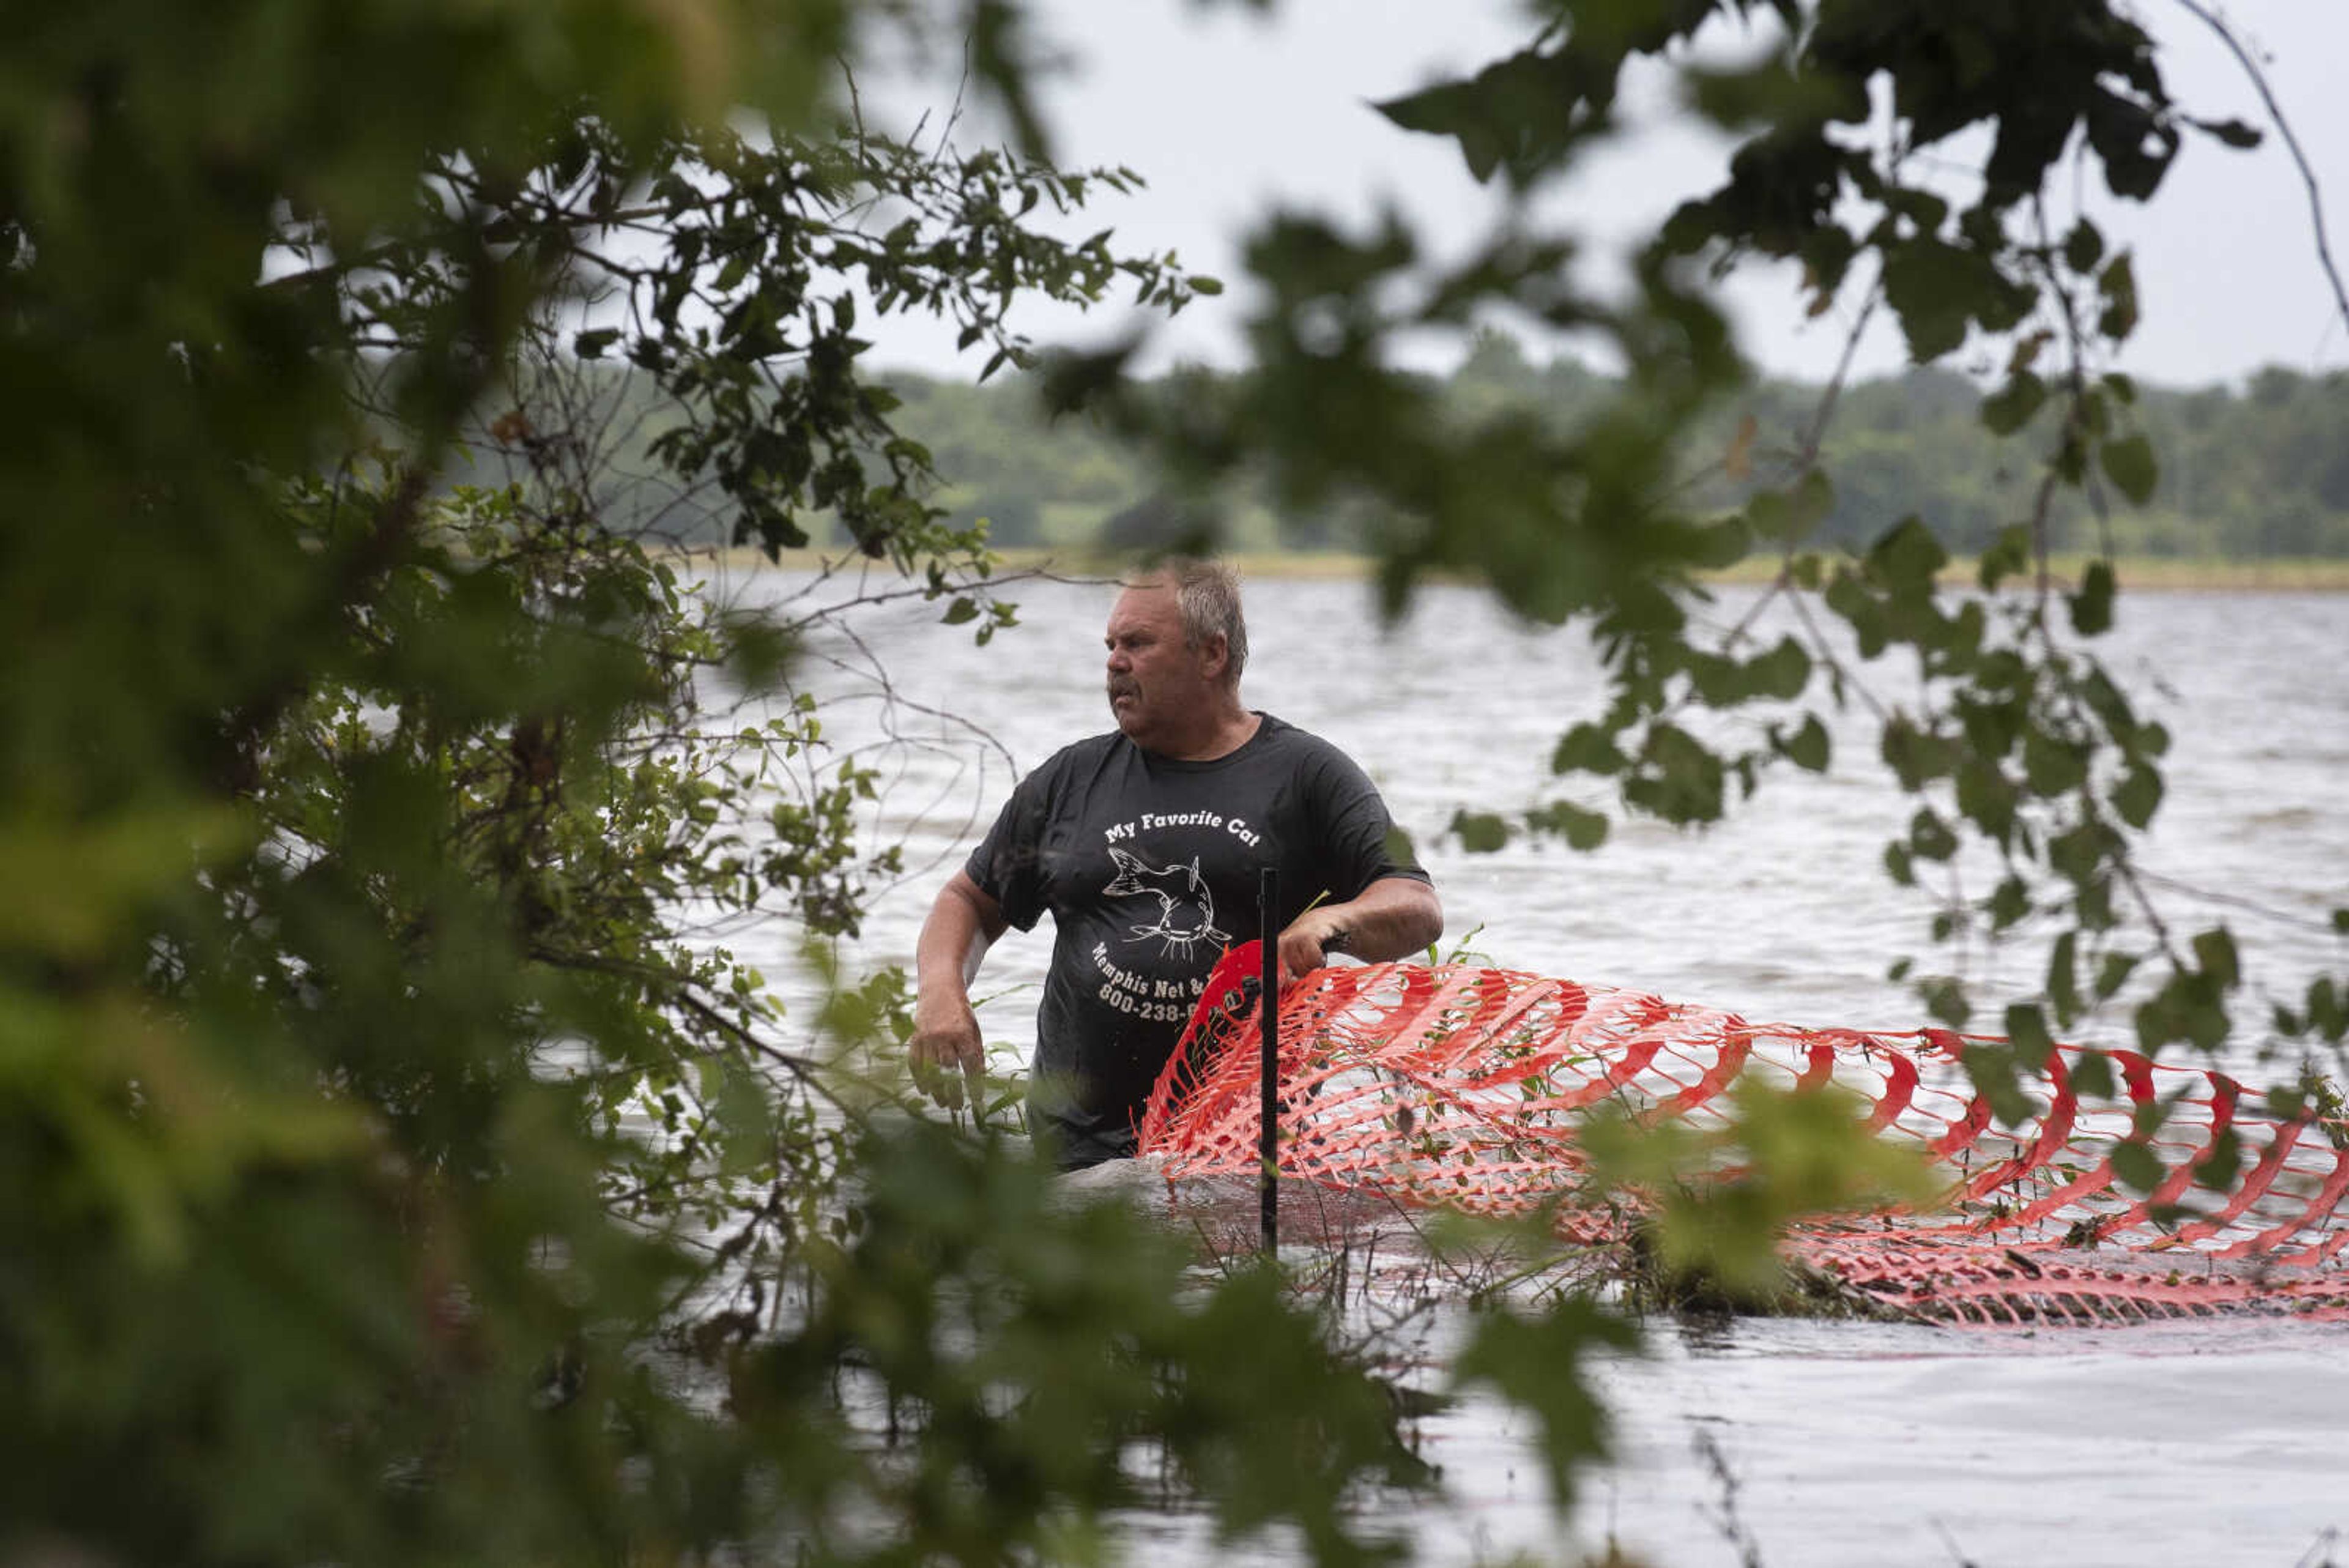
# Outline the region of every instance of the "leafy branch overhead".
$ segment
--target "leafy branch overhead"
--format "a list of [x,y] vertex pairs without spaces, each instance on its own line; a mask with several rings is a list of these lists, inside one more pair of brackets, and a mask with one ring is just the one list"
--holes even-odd
[[597,119],[565,120],[516,169],[477,157],[439,160],[402,227],[346,248],[322,216],[300,223],[285,253],[297,266],[277,286],[337,306],[354,348],[398,357],[409,372],[388,388],[384,412],[407,421],[429,412],[429,353],[482,280],[451,239],[527,275],[543,315],[516,327],[545,337],[541,352],[623,361],[647,375],[667,420],[646,455],[685,484],[709,479],[732,517],[732,541],[774,552],[808,544],[807,513],[834,517],[864,554],[906,567],[939,534],[927,495],[937,484],[927,450],[895,428],[895,395],[859,374],[858,310],[937,317],[957,328],[961,347],[989,349],[983,374],[1033,362],[1031,347],[1007,321],[1014,302],[1033,297],[1090,306],[1130,286],[1133,303],[1174,312],[1212,285],[1160,258],[1113,254],[1106,230],[1073,244],[1029,226],[1031,213],[1071,214],[1095,191],[1130,191],[1130,171],[1067,173],[997,151],[922,147],[857,128],[826,140],[718,128],[632,145]]
[[[1006,365],[1030,353],[1006,314],[1030,296],[1178,307],[1206,285],[1165,259],[1049,236],[1037,221],[1130,181],[868,132],[842,98],[844,7],[760,3],[714,13],[430,5],[27,18],[0,80],[0,394],[7,411],[0,787],[0,1125],[12,1164],[0,1242],[28,1288],[0,1289],[0,1387],[25,1438],[4,1482],[9,1547],[121,1562],[545,1561],[734,1554],[786,1542],[832,1561],[1013,1552],[1131,1498],[1122,1445],[1164,1443],[1236,1524],[1298,1520],[1334,1560],[1356,1547],[1335,1503],[1358,1476],[1408,1472],[1379,1390],[1258,1281],[1174,1299],[1180,1253],[1100,1218],[1047,1210],[1038,1174],[932,1129],[895,1129],[825,1032],[888,1040],[903,977],[840,981],[823,1019],[793,1017],[724,937],[746,919],[781,922],[823,955],[905,869],[874,758],[837,749],[792,660],[884,601],[925,602],[981,640],[1012,619],[982,533],[947,524],[928,452],[895,427],[895,398],[863,374],[863,314],[935,313]],[[1158,1287],[1148,1312],[1098,1293],[1097,1383],[1035,1376],[1046,1410],[1028,1429],[973,1435],[1028,1344],[1069,1347],[1065,1324],[1007,1323],[970,1383],[892,1331],[937,1305],[937,1277],[895,1265],[984,1165],[1000,1206],[957,1232],[986,1310],[1041,1302],[1072,1258],[1099,1260],[1091,1286]],[[661,547],[710,514],[773,555],[822,512],[849,530],[863,556],[774,602],[729,603]],[[981,1519],[947,1515],[849,1419],[843,1389],[933,1407],[945,1484],[992,1466]],[[1222,1368],[1236,1316],[1314,1397],[1277,1433]],[[880,1510],[906,1521],[903,1540],[826,1532]],[[861,1137],[897,1186],[859,1189],[849,1177]]]
[[[2173,99],[2143,26],[2109,0],[2013,7],[1902,0],[1598,0],[1542,5],[1527,45],[1479,70],[1379,106],[1395,126],[1453,141],[1471,174],[1504,187],[1507,214],[1464,263],[1434,264],[1399,218],[1360,235],[1293,213],[1261,226],[1248,254],[1265,301],[1250,326],[1257,363],[1220,401],[1171,417],[1132,397],[1112,413],[1205,483],[1255,467],[1282,503],[1363,513],[1391,607],[1431,572],[1467,573],[1530,618],[1586,618],[1608,674],[1602,713],[1562,736],[1555,771],[1582,788],[1516,815],[1464,808],[1454,826],[1467,847],[1493,849],[1525,830],[1593,847],[1605,838],[1604,789],[1623,809],[1688,826],[1713,821],[1780,764],[1826,770],[1850,717],[1874,726],[1880,759],[1919,808],[1884,859],[1896,881],[1941,881],[1932,929],[1958,965],[1912,978],[1932,1012],[1954,1023],[1972,1011],[1961,974],[1969,942],[2046,937],[2044,986],[2006,1014],[2010,1033],[2037,1041],[2120,996],[2146,1048],[2220,1043],[2242,975],[2228,929],[2174,930],[2134,854],[2160,805],[2167,732],[2144,717],[2093,649],[2116,618],[2109,512],[2157,496],[2159,463],[2134,384],[2111,365],[2140,318],[2134,267],[2072,200],[2087,179],[2121,201],[2150,202],[2189,142],[2235,156],[2263,139],[2240,121],[2205,119]],[[1795,264],[1812,316],[1843,306],[1858,331],[1888,314],[1920,366],[1955,358],[1998,372],[1978,406],[1982,426],[2020,447],[2036,479],[1994,535],[1970,585],[1952,584],[1951,519],[1888,507],[1861,550],[1820,547],[1838,475],[1828,457],[1842,378],[1790,429],[1744,428],[1704,472],[1690,472],[1691,438],[1750,386],[1709,288],[1751,258]],[[1612,133],[1633,70],[1676,71],[1688,105],[1734,139],[1723,179],[1683,200],[1635,254],[1631,288],[1608,296],[1577,282],[1580,239],[1537,200]],[[1468,414],[1393,364],[1399,337],[1468,333],[1489,321],[1562,332],[1623,366],[1613,392],[1565,424],[1509,405]],[[1757,555],[1777,562],[1772,588],[1724,631],[1702,630],[1701,570]],[[2054,522],[2076,508],[2097,521],[2092,563],[2071,583],[2054,573]],[[1740,492],[1725,510],[1692,505],[1723,473]],[[1092,372],[1077,362],[1063,369],[1072,396]]]

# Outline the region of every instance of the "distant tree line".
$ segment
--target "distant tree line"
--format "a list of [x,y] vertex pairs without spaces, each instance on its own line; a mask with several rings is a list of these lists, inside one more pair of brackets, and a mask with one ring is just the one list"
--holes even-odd
[[[945,484],[929,498],[954,525],[986,519],[999,546],[1129,547],[1195,536],[1211,527],[1222,542],[1247,550],[1352,550],[1376,547],[1371,511],[1285,504],[1261,486],[1244,484],[1201,496],[1086,417],[1050,417],[1037,376],[1007,376],[981,385],[900,372],[886,379],[902,435],[926,445]],[[2137,388],[2136,414],[2160,455],[2158,490],[2142,508],[2109,493],[2101,510],[2068,490],[2052,509],[2055,549],[2192,559],[2349,558],[2349,371],[2310,376],[2270,367],[2239,387]],[[1956,552],[1980,553],[2004,525],[2029,515],[2040,476],[2032,460],[2054,437],[2026,426],[2023,441],[2002,441],[1983,421],[1982,387],[1953,370],[1929,367],[1844,388],[1820,451],[1835,495],[1819,540],[1862,546],[1911,514],[1923,517]],[[1727,511],[1783,477],[1816,416],[1822,387],[1771,379],[1750,385],[1698,422],[1684,456],[1693,503]],[[1568,430],[1608,405],[1617,383],[1569,356],[1537,365],[1507,336],[1487,332],[1444,387],[1444,403],[1466,421],[1509,411]],[[693,545],[725,544],[735,516],[720,496],[684,489],[648,459],[615,464],[605,510],[647,534]],[[619,367],[580,365],[573,399],[604,403],[622,450],[641,452],[682,419]],[[1190,369],[1159,378],[1150,391],[1171,403],[1217,399],[1233,389],[1229,375]]]
[[[2258,371],[2243,388],[2140,389],[2138,411],[2161,456],[2160,488],[2146,508],[2112,496],[2101,524],[2117,553],[2204,559],[2349,556],[2349,372],[2312,377],[2276,367]],[[1123,521],[1128,532],[1194,521],[1198,513],[1157,503],[1165,483],[1083,420],[1043,421],[1032,388],[1018,380],[982,388],[905,376],[894,383],[905,402],[905,428],[927,444],[952,487],[939,499],[961,520],[986,516],[999,545],[1090,543]],[[1935,367],[1847,388],[1822,448],[1836,498],[1823,532],[1832,542],[1862,545],[1911,513],[1924,515],[1955,549],[1974,553],[2030,510],[2037,476],[1982,423],[1981,389],[1959,373]],[[1733,472],[1745,466],[1760,478],[1801,440],[1822,395],[1817,386],[1766,379],[1717,410],[1687,455],[1700,494],[1725,507],[1740,503],[1752,482]],[[1569,427],[1605,404],[1614,383],[1569,357],[1537,366],[1508,337],[1489,334],[1450,380],[1447,395],[1464,415],[1480,417],[1512,406]],[[1226,498],[1224,523],[1236,542],[1257,547],[1342,548],[1360,543],[1361,519],[1279,507],[1259,494]],[[2055,511],[2058,548],[2094,549],[2100,524],[2085,504],[2069,496]],[[1219,376],[1189,372],[1178,395],[1211,395]],[[1727,462],[1750,415],[1753,444],[1741,463]]]

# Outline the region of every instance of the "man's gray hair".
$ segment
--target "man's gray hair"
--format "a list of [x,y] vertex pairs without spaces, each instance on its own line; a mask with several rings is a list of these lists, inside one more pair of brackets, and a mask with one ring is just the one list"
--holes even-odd
[[1228,660],[1225,680],[1236,688],[1247,659],[1248,643],[1241,599],[1241,580],[1236,568],[1223,560],[1171,556],[1151,566],[1139,580],[1144,582],[1164,582],[1174,591],[1187,647],[1196,649],[1219,633],[1226,639]]

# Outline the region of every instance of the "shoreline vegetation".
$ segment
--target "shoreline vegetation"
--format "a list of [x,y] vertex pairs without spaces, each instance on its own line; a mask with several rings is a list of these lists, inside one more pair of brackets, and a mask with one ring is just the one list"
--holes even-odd
[[[1671,509],[1689,518],[1724,518],[1805,483],[1807,545],[1863,550],[1905,517],[1921,518],[1952,556],[1976,557],[2027,516],[2059,560],[2105,554],[2128,566],[2124,583],[2150,589],[2342,589],[2349,578],[2349,370],[2312,377],[2271,367],[2236,387],[2131,387],[2116,418],[2153,472],[2132,473],[2132,490],[2103,483],[2042,494],[2058,434],[2052,405],[2019,427],[1968,377],[1933,368],[1858,381],[1840,390],[1835,421],[1806,469],[1801,452],[1824,393],[1818,386],[1764,379],[1743,388],[1693,422],[1676,441]],[[1175,475],[1094,413],[1050,414],[1040,372],[1020,372],[978,387],[905,372],[882,372],[893,420],[935,483],[916,487],[938,522],[957,531],[984,524],[989,544],[1024,562],[1130,561],[1140,551],[1211,536],[1270,576],[1354,575],[1354,556],[1377,554],[1381,530],[1366,500],[1300,500],[1247,464],[1216,476]],[[571,405],[597,410],[621,441],[599,493],[605,514],[643,537],[708,549],[736,536],[740,503],[708,472],[661,477],[654,446],[690,427],[694,418],[641,372],[600,359],[570,361],[562,370]],[[1620,384],[1568,357],[1535,364],[1513,340],[1488,333],[1451,375],[1418,384],[1428,421],[1574,435],[1615,405]],[[1211,408],[1247,389],[1236,373],[1181,369],[1135,382],[1123,393],[1138,416],[1161,406]],[[815,550],[849,548],[850,535],[802,480],[792,525]],[[511,478],[516,454],[488,451],[460,480],[496,486]],[[1728,581],[1765,580],[1775,569],[1768,556],[1729,569]]]
[[[2116,576],[2123,592],[2349,593],[2349,559],[2299,558],[2197,559],[2124,555],[2115,559]],[[1268,579],[1364,580],[1376,566],[1369,556],[1332,551],[1237,551],[1227,553],[1245,576]],[[690,545],[665,554],[665,558],[731,572],[773,569],[810,573],[859,564],[854,550],[814,548],[784,551],[772,564],[755,547],[713,548]],[[1096,550],[1015,546],[999,550],[1006,573],[1040,573],[1083,578],[1113,576],[1133,558]],[[1762,585],[1775,580],[1780,566],[1775,558],[1751,557],[1732,566],[1701,575],[1701,582],[1722,586]],[[2064,554],[2053,559],[2053,585],[2066,588],[2075,586],[2091,557]],[[1942,586],[1961,588],[1978,583],[1978,563],[1972,559],[1955,560],[1939,575]],[[2027,590],[2033,579],[2027,573],[2014,577],[2015,591]]]

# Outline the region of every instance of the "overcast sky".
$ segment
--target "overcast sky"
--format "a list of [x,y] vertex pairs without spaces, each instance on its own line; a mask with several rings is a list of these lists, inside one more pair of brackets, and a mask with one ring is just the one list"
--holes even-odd
[[[1368,104],[1507,53],[1526,37],[1516,6],[1502,0],[1285,0],[1268,20],[1233,4],[1204,8],[1180,0],[1033,0],[1034,17],[1068,63],[1044,93],[1062,165],[1127,164],[1147,178],[1146,192],[1090,208],[1080,233],[1114,223],[1121,248],[1178,253],[1186,266],[1238,282],[1238,250],[1249,227],[1278,203],[1304,206],[1359,225],[1390,204],[1413,217],[1427,239],[1462,243],[1488,219],[1495,196],[1470,180],[1450,143],[1394,129]],[[2134,246],[2146,319],[2121,364],[2144,379],[2177,385],[2233,380],[2267,363],[2312,371],[2349,366],[2349,340],[2316,259],[2306,191],[2279,137],[2245,154],[2194,136],[2150,208],[2105,202],[2093,209],[2108,239]],[[2343,265],[2349,265],[2349,93],[2339,81],[2349,55],[2349,0],[2229,0],[2220,9],[2264,53],[2269,78],[2316,171]],[[1645,126],[1546,200],[1545,212],[1571,221],[1601,245],[1641,234],[1680,200],[1720,178],[1725,145],[1675,115],[1661,75],[1631,84]],[[2271,128],[2247,76],[2213,34],[2175,0],[2137,0],[2137,14],[2158,38],[2172,94],[2192,113]],[[1829,371],[1845,337],[1837,317],[1806,320],[1785,269],[1743,279],[1730,296],[1745,350],[1769,371],[1816,379]],[[1236,362],[1246,296],[1202,300],[1154,336],[1152,361]],[[1041,341],[1087,340],[1133,325],[1118,306],[1091,317],[1034,311],[1020,323]],[[954,367],[950,337],[901,328],[882,337],[879,358],[938,372]],[[1863,371],[1896,370],[1906,358],[1896,329],[1879,321],[1861,352]],[[1614,273],[1601,259],[1589,276],[1602,286]],[[971,122],[959,140],[984,140],[985,125]]]

